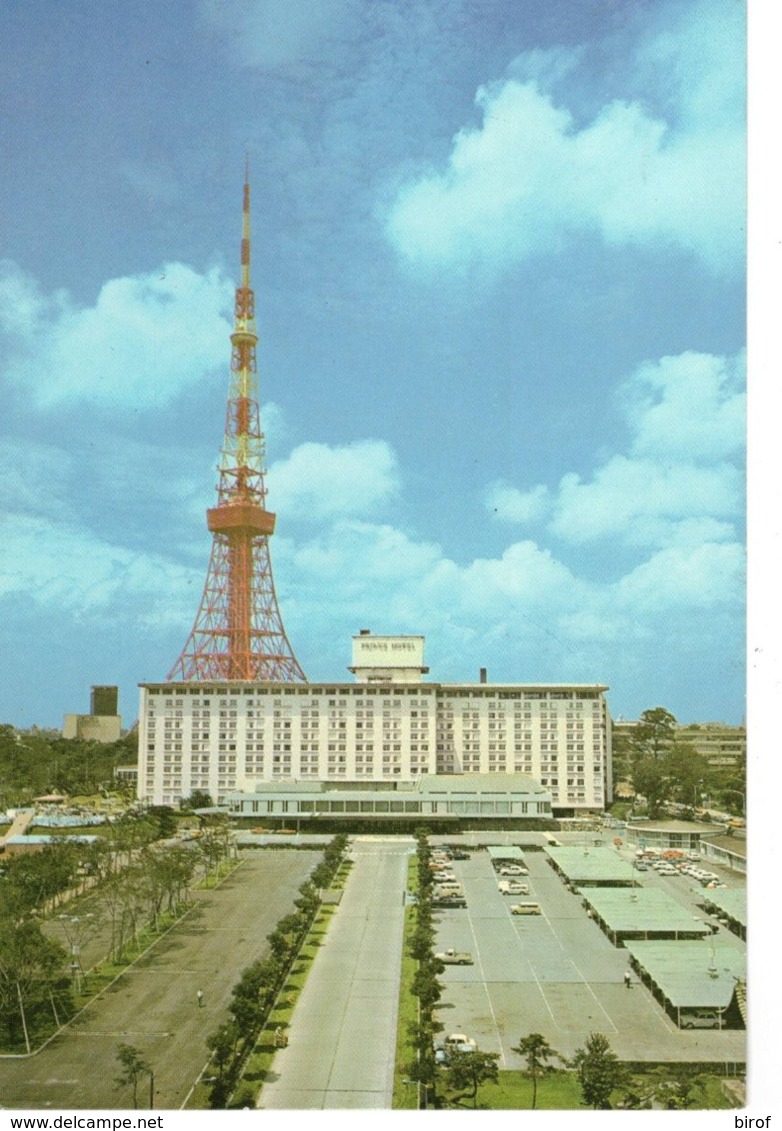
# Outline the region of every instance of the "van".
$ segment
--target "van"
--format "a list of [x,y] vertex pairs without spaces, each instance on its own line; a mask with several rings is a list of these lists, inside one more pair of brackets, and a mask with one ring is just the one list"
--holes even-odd
[[511,905],[510,910],[512,915],[537,915],[541,914],[541,909],[539,904],[535,902],[524,902]]
[[457,882],[445,882],[436,884],[434,890],[437,895],[463,895],[463,889],[461,884]]

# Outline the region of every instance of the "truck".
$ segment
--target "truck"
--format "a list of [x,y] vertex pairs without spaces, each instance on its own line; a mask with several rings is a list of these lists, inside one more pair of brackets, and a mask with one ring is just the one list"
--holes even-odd
[[442,952],[435,954],[435,958],[447,965],[468,965],[473,964],[473,957],[471,952],[462,952],[458,951],[453,948],[449,948]]

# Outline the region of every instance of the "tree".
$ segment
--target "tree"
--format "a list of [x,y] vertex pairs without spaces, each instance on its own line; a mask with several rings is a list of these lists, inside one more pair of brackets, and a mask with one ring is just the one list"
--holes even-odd
[[133,1102],[134,1110],[138,1105],[137,1100],[138,1086],[141,1079],[144,1075],[152,1076],[152,1068],[141,1056],[138,1049],[133,1046],[125,1044],[119,1044],[117,1051],[117,1058],[123,1072],[114,1080],[118,1087],[133,1086]]
[[632,777],[634,791],[645,798],[648,813],[651,818],[659,815],[668,790],[668,777],[663,763],[650,757],[644,757],[637,760],[633,765]]
[[706,761],[689,742],[674,741],[665,759],[664,765],[668,783],[667,799],[695,808],[698,803],[698,788],[708,774],[709,767]]
[[559,1055],[551,1047],[543,1036],[538,1033],[532,1033],[525,1037],[521,1038],[518,1045],[513,1047],[514,1051],[525,1057],[527,1065],[527,1072],[533,1083],[532,1109],[536,1108],[537,1088],[537,1081],[539,1076],[549,1069],[546,1060]]
[[[29,1053],[30,1049],[30,1028],[36,1014],[47,1008],[52,990],[56,987],[60,991],[67,958],[66,951],[59,943],[43,934],[40,925],[31,918],[16,922],[7,919],[0,924],[0,1017],[12,1043],[22,1034]],[[21,1034],[18,1029],[17,1021],[21,1022]]]
[[210,1098],[211,1108],[223,1108],[228,1099],[236,1068],[236,1055],[239,1035],[237,1027],[233,1021],[225,1021],[207,1039],[207,1046],[211,1052],[216,1074]]
[[[690,1110],[698,1100],[702,1100],[705,1092],[704,1078],[695,1065],[682,1064],[668,1067],[660,1067],[631,1081],[625,1093],[622,1106],[626,1109],[639,1109]],[[701,1096],[695,1095],[696,1090]]]
[[675,740],[677,723],[675,716],[661,706],[643,711],[637,725],[633,729],[629,744],[632,761],[642,758],[650,758],[654,760],[662,760]]
[[192,811],[198,809],[205,809],[213,807],[213,801],[211,795],[206,791],[195,789],[188,798],[182,800],[180,804],[180,809]]
[[608,1040],[603,1034],[594,1032],[589,1034],[584,1046],[578,1049],[570,1064],[577,1072],[581,1088],[583,1102],[596,1110],[611,1109],[610,1097],[612,1092],[626,1080],[626,1069],[611,1048]]
[[452,1103],[456,1104],[464,1098],[472,1098],[472,1107],[476,1108],[478,1088],[483,1084],[498,1081],[498,1066],[499,1054],[482,1052],[476,1049],[470,1052],[457,1050],[451,1053],[446,1071],[446,1086],[458,1094],[452,1097]]

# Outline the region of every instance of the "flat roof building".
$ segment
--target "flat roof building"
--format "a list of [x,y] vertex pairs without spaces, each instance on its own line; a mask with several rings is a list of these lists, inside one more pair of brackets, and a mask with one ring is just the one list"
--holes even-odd
[[423,636],[374,636],[365,630],[354,637],[351,669],[356,682],[284,683],[225,681],[143,683],[141,687],[138,797],[154,804],[177,804],[196,790],[208,792],[217,804],[238,793],[252,794],[272,782],[326,782],[373,786],[378,783],[412,783],[421,778],[468,778],[476,775],[519,776],[536,781],[549,797],[554,815],[605,809],[611,798],[611,722],[603,684],[493,684],[486,682],[450,684],[425,682]]
[[231,794],[226,800],[231,816],[280,821],[306,832],[306,823],[320,819],[353,820],[386,822],[393,819],[424,819],[431,824],[479,818],[489,823],[514,817],[524,819],[551,818],[551,795],[536,782],[521,775],[475,775],[464,777],[425,775],[414,782],[378,783],[374,785],[326,782],[271,783],[251,793]]

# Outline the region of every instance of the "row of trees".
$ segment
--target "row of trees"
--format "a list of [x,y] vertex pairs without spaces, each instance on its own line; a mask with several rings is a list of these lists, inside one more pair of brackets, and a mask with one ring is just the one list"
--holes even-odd
[[415,925],[409,941],[409,952],[418,964],[411,986],[411,992],[418,999],[417,1019],[411,1024],[409,1036],[414,1055],[407,1069],[408,1077],[419,1085],[422,1106],[441,1106],[445,1097],[438,1095],[438,1084],[441,1077],[445,1092],[450,1093],[449,1101],[455,1105],[468,1098],[475,1107],[479,1085],[498,1078],[498,1055],[475,1050],[469,1053],[453,1050],[440,1077],[436,1058],[435,1041],[443,1026],[435,1019],[435,1009],[442,996],[443,986],[439,979],[445,966],[434,954],[435,932],[433,921],[432,896],[434,885],[427,831],[421,829],[417,834],[417,900],[415,908]]
[[702,795],[707,794],[722,806],[735,808],[736,795],[744,792],[743,767],[711,767],[690,742],[681,739],[676,718],[663,707],[657,707],[643,712],[637,725],[627,734],[615,734],[613,755],[614,781],[629,780],[636,792],[645,798],[649,815],[653,817],[660,815],[666,801],[694,808],[700,805]]
[[416,887],[415,924],[409,943],[409,952],[418,964],[411,989],[418,1002],[417,1018],[411,1024],[409,1036],[414,1055],[407,1069],[408,1077],[418,1084],[424,1107],[437,1104],[436,1086],[437,1082],[437,1068],[435,1056],[435,1037],[441,1026],[435,1021],[434,1010],[441,997],[443,987],[438,977],[445,967],[434,956],[435,934],[431,902],[433,889],[433,878],[430,866],[431,856],[426,828],[416,832],[417,848],[417,883]]
[[[148,923],[156,928],[163,913],[178,913],[187,900],[190,887],[199,868],[206,873],[218,866],[230,850],[231,836],[226,822],[219,819],[204,827],[201,837],[187,846],[155,843],[167,826],[166,814],[151,812],[141,816],[129,816],[109,827],[90,845],[65,839],[38,852],[10,857],[4,862],[0,895],[0,1046],[12,1049],[23,1045],[29,1050],[37,1035],[61,1024],[73,1011],[73,991],[83,980],[82,947],[101,930],[106,932],[108,957],[121,961],[130,943]],[[64,914],[57,903],[88,885],[93,889],[77,914]],[[47,918],[62,931],[63,943],[44,928]]]
[[293,911],[281,919],[267,937],[268,953],[245,968],[233,989],[228,1011],[230,1016],[206,1039],[211,1054],[214,1073],[209,1105],[214,1109],[225,1109],[240,1076],[243,1064],[254,1047],[304,942],[321,904],[320,890],[332,884],[342,862],[348,841],[346,834],[340,834],[332,839],[324,851],[323,858],[299,889]]
[[592,1032],[570,1060],[561,1057],[538,1032],[521,1039],[514,1049],[526,1059],[526,1072],[533,1084],[531,1108],[536,1108],[538,1080],[554,1069],[551,1060],[559,1060],[578,1076],[583,1104],[596,1110],[605,1110],[613,1108],[612,1098],[616,1099],[616,1106],[624,1110],[645,1109],[685,1110],[691,1108],[704,1095],[704,1080],[697,1067],[686,1064],[658,1068],[642,1075],[635,1074],[614,1052],[605,1034]]

